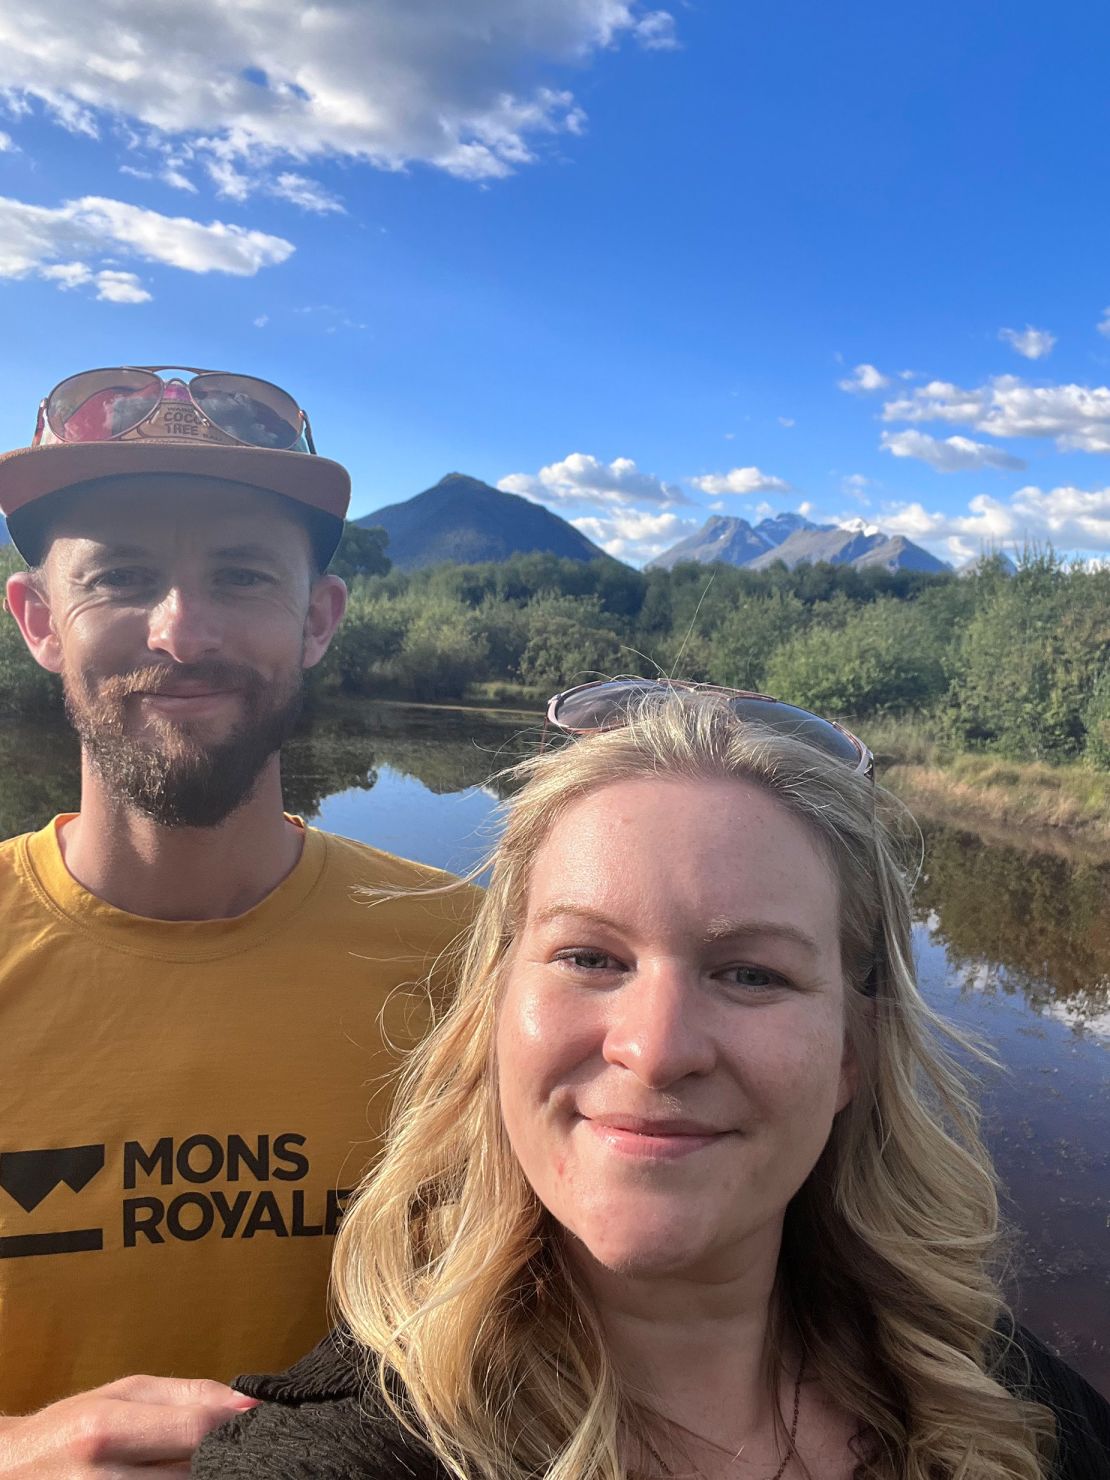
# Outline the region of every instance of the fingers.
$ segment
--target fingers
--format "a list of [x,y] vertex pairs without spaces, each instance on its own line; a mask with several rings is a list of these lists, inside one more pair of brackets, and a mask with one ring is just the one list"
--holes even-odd
[[158,1405],[205,1406],[222,1404],[232,1406],[238,1412],[257,1405],[255,1401],[226,1385],[207,1378],[193,1378],[187,1379],[131,1375],[94,1390],[95,1395],[130,1402]]

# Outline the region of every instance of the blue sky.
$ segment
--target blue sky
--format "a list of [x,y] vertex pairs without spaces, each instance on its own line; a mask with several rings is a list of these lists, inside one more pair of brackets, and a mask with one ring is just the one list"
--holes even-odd
[[0,446],[29,442],[38,398],[63,376],[94,365],[174,361],[259,373],[285,386],[310,410],[320,449],[351,467],[356,516],[413,494],[456,469],[539,499],[622,557],[638,564],[720,511],[752,518],[790,507],[829,522],[861,517],[958,563],[987,543],[1045,541],[1088,558],[1110,558],[1110,264],[1106,251],[1110,11],[1096,6],[944,0],[927,7],[789,0],[350,0],[307,8],[293,0],[191,0],[188,6],[43,0],[33,25],[23,4],[0,0]]

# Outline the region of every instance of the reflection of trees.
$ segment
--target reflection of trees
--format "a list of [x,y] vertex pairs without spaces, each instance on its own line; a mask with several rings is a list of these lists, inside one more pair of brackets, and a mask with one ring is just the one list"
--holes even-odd
[[[491,778],[535,747],[539,726],[522,723],[518,717],[493,718],[489,713],[391,705],[360,704],[335,714],[318,715],[313,722],[313,735],[330,734],[334,725],[358,726],[372,745],[376,762],[415,778],[435,794],[448,794],[491,783]],[[491,785],[497,795],[506,794],[500,782]]]
[[1024,853],[1014,848],[985,843],[974,835],[940,827],[925,826],[925,870],[914,895],[919,916],[934,912],[938,921],[936,933],[954,964],[964,968],[992,961],[1005,969],[1004,990],[1020,989],[1034,1006],[1062,1000],[1082,1017],[1110,1007],[1110,867],[1073,863],[1054,855]]
[[39,829],[58,813],[77,809],[80,791],[80,761],[77,739],[58,715],[33,724],[0,725],[0,839]]
[[361,730],[350,730],[338,727],[321,727],[314,723],[288,742],[282,751],[282,786],[285,807],[288,811],[307,818],[316,817],[323,801],[335,793],[351,789],[370,790],[376,782],[375,756],[371,737]]

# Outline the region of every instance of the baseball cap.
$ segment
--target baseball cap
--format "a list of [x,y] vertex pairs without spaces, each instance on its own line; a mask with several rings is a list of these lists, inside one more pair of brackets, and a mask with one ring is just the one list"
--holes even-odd
[[294,502],[308,527],[318,561],[323,568],[338,546],[350,497],[350,477],[344,466],[316,454],[308,417],[287,392],[267,381],[227,372],[191,370],[188,382],[176,375],[164,381],[157,371],[189,367],[125,366],[77,373],[61,382],[41,401],[33,444],[0,455],[0,510],[6,517],[12,542],[30,564],[40,560],[52,494],[99,479],[178,473],[220,479],[277,494]]

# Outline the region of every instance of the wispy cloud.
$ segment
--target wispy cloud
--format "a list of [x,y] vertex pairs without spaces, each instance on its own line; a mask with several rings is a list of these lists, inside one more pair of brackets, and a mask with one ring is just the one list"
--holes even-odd
[[888,388],[892,383],[891,378],[878,370],[875,366],[868,363],[863,363],[856,366],[850,376],[840,379],[837,383],[839,388],[847,393],[862,394],[871,393]]
[[608,464],[592,455],[575,452],[560,461],[541,468],[537,474],[513,473],[500,479],[497,486],[504,491],[516,493],[545,504],[578,504],[603,506],[641,504],[659,507],[690,504],[691,500],[677,484],[667,483],[651,474],[641,472],[633,459],[618,457]]
[[345,207],[339,199],[319,183],[293,172],[281,172],[269,188],[270,193],[311,213],[322,214],[334,213],[345,214]]
[[924,462],[938,472],[947,473],[979,468],[1022,469],[1026,466],[1024,460],[995,447],[958,435],[939,439],[913,428],[897,432],[883,431],[881,438],[881,448],[899,458],[913,458]]
[[966,514],[927,510],[920,502],[887,505],[880,516],[884,530],[941,548],[957,558],[965,558],[982,546],[1021,546],[1028,542],[1050,543],[1060,550],[1079,550],[1095,554],[1110,553],[1110,488],[1084,490],[1068,485],[1045,490],[1032,484],[1017,491],[1006,502],[984,494],[970,499]]
[[571,91],[541,79],[569,65],[579,67],[626,37],[651,51],[672,50],[678,43],[672,14],[636,0],[557,0],[379,0],[374,4],[302,5],[301,0],[269,0],[265,6],[198,0],[168,13],[148,0],[118,0],[109,8],[90,7],[82,0],[51,0],[29,25],[17,7],[0,10],[0,89],[18,104],[34,98],[66,129],[94,137],[124,121],[157,140],[187,144],[231,199],[280,167],[318,158],[357,160],[391,172],[419,162],[471,181],[502,177],[536,160],[546,139],[583,132],[585,115]]
[[950,382],[934,381],[914,390],[910,395],[884,403],[883,420],[919,423],[935,421],[966,425],[982,433],[999,437],[1052,437],[1060,450],[1110,452],[1110,387],[1073,384],[1034,386],[1015,376],[1004,375],[992,378],[979,387],[968,390]]
[[781,478],[762,472],[757,466],[735,467],[726,473],[702,475],[688,480],[703,492],[714,495],[731,494],[747,496],[762,492],[785,493],[791,491],[791,485]]
[[1011,328],[1002,328],[999,332],[999,339],[1010,344],[1017,353],[1030,360],[1037,360],[1047,356],[1058,340],[1050,331],[1038,329],[1026,324],[1024,331],[1017,331]]
[[584,516],[570,520],[573,524],[609,554],[616,558],[636,564],[642,564],[652,559],[698,527],[698,521],[683,519],[673,513],[630,510],[602,516]]
[[109,302],[145,302],[150,296],[135,275],[102,265],[99,271],[86,265],[87,258],[126,255],[196,273],[218,272],[251,277],[262,268],[285,261],[294,251],[292,244],[280,238],[217,221],[206,224],[184,217],[171,217],[120,201],[90,195],[52,209],[0,196],[0,277],[15,279],[36,275],[67,289],[96,281],[99,297]]

